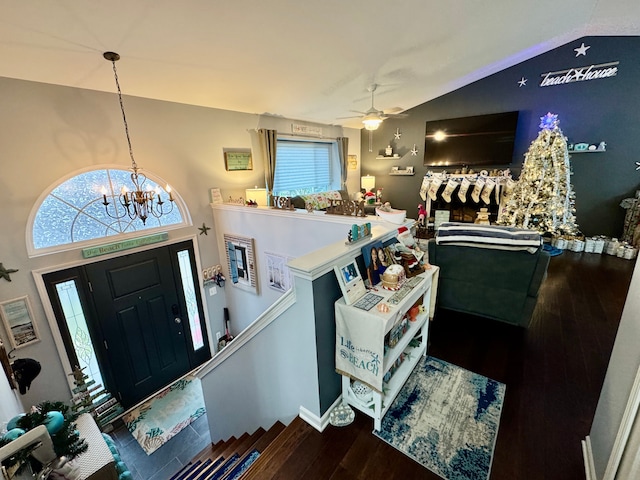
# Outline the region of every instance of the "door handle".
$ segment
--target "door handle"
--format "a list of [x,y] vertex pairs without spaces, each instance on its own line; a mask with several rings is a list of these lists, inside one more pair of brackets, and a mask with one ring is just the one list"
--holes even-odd
[[181,322],[181,318],[179,317],[175,317],[174,320],[176,324],[180,324]]

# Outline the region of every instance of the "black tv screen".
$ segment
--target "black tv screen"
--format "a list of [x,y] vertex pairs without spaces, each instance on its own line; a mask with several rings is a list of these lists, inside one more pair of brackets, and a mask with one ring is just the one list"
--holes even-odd
[[434,167],[463,166],[491,166],[506,165],[512,163],[515,138],[519,111],[429,121],[426,122],[426,129],[424,159],[424,165]]

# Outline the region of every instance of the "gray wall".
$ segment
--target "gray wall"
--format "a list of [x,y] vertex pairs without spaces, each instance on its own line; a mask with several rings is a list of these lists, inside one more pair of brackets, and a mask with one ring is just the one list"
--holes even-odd
[[[60,181],[84,169],[106,165],[116,165],[127,168],[130,164],[120,109],[115,93],[107,93],[5,78],[0,78],[0,121],[3,127],[0,131],[1,172],[0,179],[0,210],[3,228],[0,246],[0,260],[6,268],[20,269],[11,276],[11,283],[0,278],[0,302],[29,295],[42,340],[19,350],[16,356],[36,358],[44,369],[25,396],[19,396],[25,408],[45,400],[69,400],[68,375],[63,368],[31,271],[66,266],[83,260],[79,250],[28,258],[25,238],[29,215],[41,194]],[[170,240],[197,235],[201,266],[206,267],[225,262],[219,255],[215,228],[206,236],[197,234],[202,223],[214,227],[210,201],[210,188],[221,188],[223,198],[244,196],[244,189],[264,185],[264,172],[258,150],[251,132],[258,127],[276,128],[280,131],[290,131],[291,120],[179,104],[125,96],[124,101],[135,157],[139,166],[168,181],[188,206],[194,226],[169,232]],[[251,148],[254,155],[254,170],[229,172],[224,169],[223,148]],[[204,297],[213,333],[223,329],[222,307],[226,305],[222,294]],[[326,126],[327,135],[347,135],[351,136],[350,153],[359,153],[359,131]],[[356,188],[359,171],[349,171],[348,188]],[[7,341],[5,329],[0,327],[0,337]]]
[[[640,63],[636,60],[640,46],[640,37],[585,37],[538,56],[409,110],[407,118],[385,120],[380,128],[373,132],[373,152],[368,152],[368,132],[362,131],[362,173],[376,175],[376,187],[383,187],[383,198],[397,208],[406,209],[409,217],[417,218],[417,205],[421,200],[418,193],[423,176],[428,169],[423,164],[425,121],[515,110],[521,111],[511,171],[518,173],[524,159],[524,154],[539,132],[540,117],[551,112],[559,115],[560,127],[571,142],[607,142],[607,153],[573,155],[571,159],[573,171],[572,181],[576,196],[576,220],[585,235],[621,236],[625,211],[619,207],[620,200],[632,196],[640,183],[640,175],[634,170],[636,161],[640,158],[640,111],[637,100],[640,95]],[[619,74],[615,77],[548,87],[538,87],[542,73],[619,60]],[[416,176],[390,177],[388,173],[393,165],[415,166]],[[389,143],[403,157],[399,160],[375,160]],[[576,57],[575,50],[582,42],[590,46],[586,56]],[[403,132],[400,141],[393,141],[396,128]],[[408,153],[415,143],[419,151],[417,157]],[[517,83],[524,76],[527,80],[526,86],[520,88]]]

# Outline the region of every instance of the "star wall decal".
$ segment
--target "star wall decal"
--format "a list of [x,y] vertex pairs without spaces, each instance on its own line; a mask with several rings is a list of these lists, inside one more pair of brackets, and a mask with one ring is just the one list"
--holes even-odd
[[640,162],[635,162],[636,166],[636,169],[634,170],[640,170]]
[[524,77],[522,77],[520,81],[517,82],[520,88],[526,85],[527,79]]
[[400,138],[402,134],[399,130],[399,128],[397,128],[395,134],[394,132],[394,136],[395,140],[400,140]]
[[576,52],[576,57],[580,56],[581,55],[586,56],[587,50],[591,47],[589,46],[585,46],[585,45],[583,42],[580,47],[573,50]]
[[412,156],[417,156],[418,150],[416,146],[416,144],[414,144],[413,148],[411,150],[411,152],[410,150]]
[[2,265],[4,264],[0,263],[0,278],[3,278],[10,282],[12,281],[10,277],[10,273],[14,273],[20,271],[17,269],[7,269]]
[[198,228],[200,231],[200,235],[205,234],[203,235],[208,235],[208,230],[212,229],[210,228],[212,227],[207,227],[203,221],[202,227],[198,227]]

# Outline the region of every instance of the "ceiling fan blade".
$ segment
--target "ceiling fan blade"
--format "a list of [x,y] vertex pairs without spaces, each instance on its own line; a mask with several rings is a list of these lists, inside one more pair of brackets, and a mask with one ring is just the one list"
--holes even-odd
[[403,113],[385,113],[385,116],[388,118],[406,118],[410,115]]
[[348,119],[357,118],[361,117],[361,115],[358,115],[354,116],[338,117],[335,118],[338,119]]

